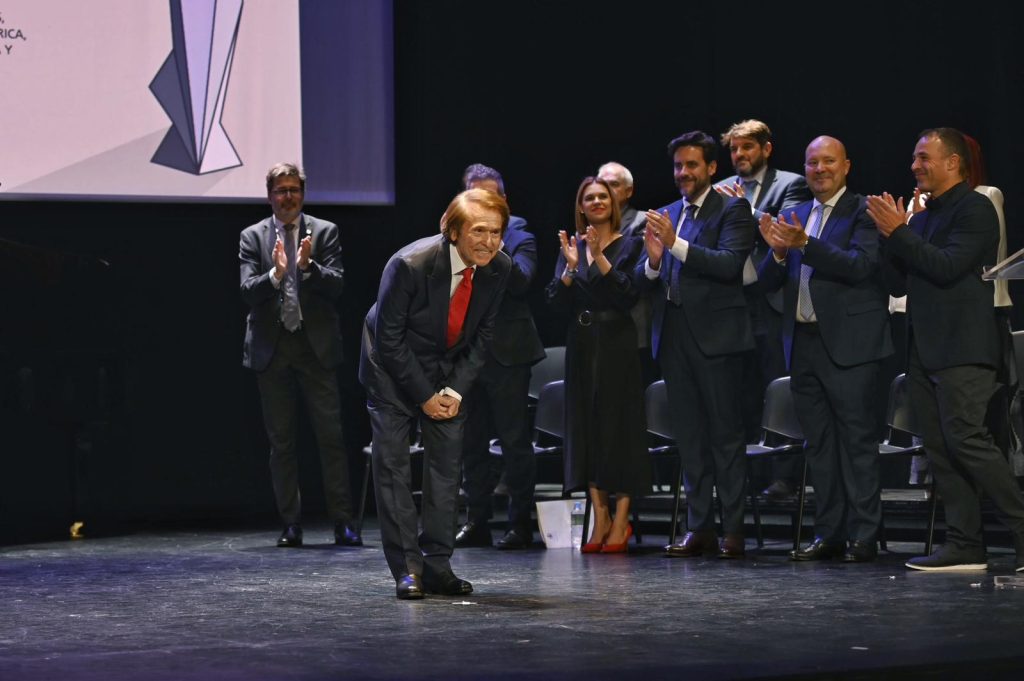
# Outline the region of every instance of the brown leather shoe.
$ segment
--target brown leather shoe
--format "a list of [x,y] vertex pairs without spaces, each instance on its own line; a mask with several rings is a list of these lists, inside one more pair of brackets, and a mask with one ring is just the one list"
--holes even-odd
[[745,540],[743,535],[735,534],[726,534],[720,545],[718,557],[722,559],[740,559],[745,557]]
[[717,537],[713,531],[688,531],[681,541],[667,546],[665,550],[666,555],[672,557],[694,557],[704,555],[712,555],[718,550],[717,543]]

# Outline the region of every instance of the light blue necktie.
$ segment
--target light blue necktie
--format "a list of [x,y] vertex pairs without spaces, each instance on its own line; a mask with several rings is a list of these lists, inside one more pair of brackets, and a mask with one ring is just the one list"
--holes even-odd
[[744,197],[753,205],[753,199],[758,183],[756,180],[746,180],[742,182]]
[[[798,297],[798,320],[809,322],[816,319],[809,289],[809,280],[813,272],[813,267],[801,263]],[[825,204],[820,204],[813,212],[806,230],[808,237],[817,237],[821,229]]]

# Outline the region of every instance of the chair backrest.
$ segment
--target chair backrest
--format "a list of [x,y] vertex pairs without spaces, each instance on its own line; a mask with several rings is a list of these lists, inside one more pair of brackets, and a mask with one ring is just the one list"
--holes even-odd
[[803,440],[804,436],[801,425],[798,421],[790,387],[790,377],[786,376],[773,380],[766,389],[762,417],[762,429],[795,440]]
[[557,380],[548,383],[540,389],[534,425],[536,430],[559,438],[565,438],[565,413],[564,380]]
[[906,381],[906,373],[895,376],[890,386],[887,414],[887,425],[893,429],[914,435],[920,436],[920,429],[916,421],[914,412],[910,406]]
[[647,431],[664,439],[673,440],[674,436],[671,426],[671,414],[669,408],[666,388],[664,380],[660,380],[651,384],[645,391],[645,409],[647,421]]
[[529,398],[537,400],[543,387],[550,382],[565,379],[565,346],[557,346],[545,348],[546,357],[532,367],[531,378],[528,390]]

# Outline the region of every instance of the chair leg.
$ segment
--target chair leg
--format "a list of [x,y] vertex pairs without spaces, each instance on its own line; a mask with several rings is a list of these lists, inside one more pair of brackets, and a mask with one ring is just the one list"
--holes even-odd
[[761,515],[756,493],[751,492],[750,495],[751,505],[757,543],[758,549],[763,548],[764,544],[763,535],[763,531]]
[[806,491],[807,469],[806,458],[805,457],[802,474],[797,502],[798,506],[797,513],[797,520],[794,533],[793,548],[794,552],[800,549]]
[[636,499],[633,499],[632,508],[631,507],[632,524],[634,529],[633,536],[637,545],[642,544],[642,536],[638,511],[635,503]]
[[878,539],[879,547],[881,551],[887,551],[887,544],[885,536],[885,532],[884,513],[880,518]]
[[371,473],[371,454],[367,452],[362,484],[362,488],[360,498],[358,511],[357,524],[358,532],[362,533],[366,504],[368,495],[368,491]]
[[929,520],[925,548],[925,555],[931,555],[933,547],[933,536],[935,524],[937,507],[937,498],[934,479],[930,487]]

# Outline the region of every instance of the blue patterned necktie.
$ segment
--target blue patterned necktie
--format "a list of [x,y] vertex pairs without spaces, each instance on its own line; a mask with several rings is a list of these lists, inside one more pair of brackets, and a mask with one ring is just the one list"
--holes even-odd
[[293,332],[301,326],[301,318],[299,306],[298,290],[296,241],[297,227],[290,225],[284,225],[284,246],[287,257],[287,266],[285,275],[281,283],[282,301],[281,321],[288,331]]
[[754,202],[753,198],[755,194],[758,184],[757,180],[746,180],[742,182],[744,196],[752,206]]
[[[673,257],[669,283],[669,300],[676,304],[681,304],[681,297],[680,284],[682,263],[677,258]],[[691,242],[694,236],[696,225],[694,217],[697,206],[694,204],[687,204],[685,208],[685,215],[678,236],[688,242]]]

